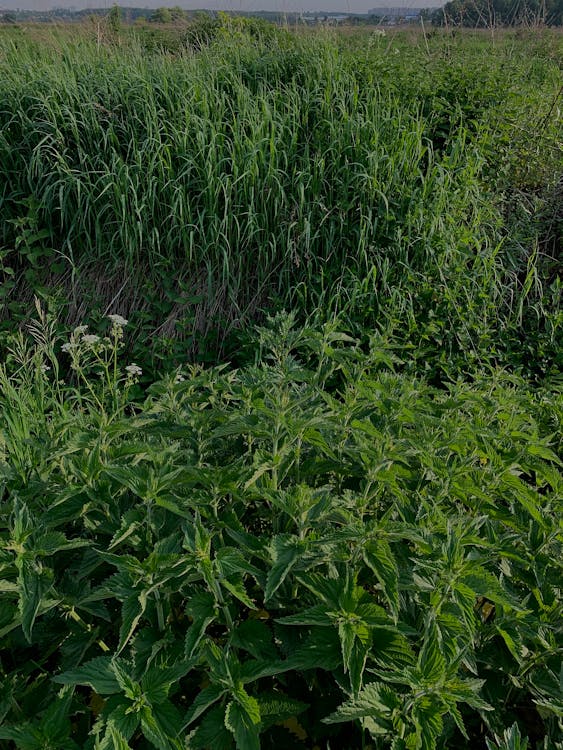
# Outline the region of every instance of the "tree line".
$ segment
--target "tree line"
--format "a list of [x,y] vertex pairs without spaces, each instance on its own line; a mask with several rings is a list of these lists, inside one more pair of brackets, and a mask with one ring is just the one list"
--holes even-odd
[[435,11],[431,17],[434,24],[443,26],[450,25],[484,28],[503,26],[531,26],[540,25],[559,26],[563,25],[563,0],[450,0],[444,7]]

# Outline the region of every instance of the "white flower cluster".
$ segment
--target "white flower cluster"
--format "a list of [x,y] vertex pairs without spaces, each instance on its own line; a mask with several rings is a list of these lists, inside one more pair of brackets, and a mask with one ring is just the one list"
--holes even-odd
[[134,362],[129,365],[125,367],[125,371],[132,377],[140,377],[142,374],[142,369]]
[[74,329],[69,342],[62,345],[62,351],[66,353],[70,353],[74,350],[79,349],[83,344],[87,347],[93,347],[97,345],[101,342],[101,338],[97,335],[87,333],[88,329],[88,325],[79,325]]
[[128,324],[128,320],[122,316],[118,314],[111,314],[107,316],[112,324],[111,333],[115,340],[123,338],[123,331],[124,327]]

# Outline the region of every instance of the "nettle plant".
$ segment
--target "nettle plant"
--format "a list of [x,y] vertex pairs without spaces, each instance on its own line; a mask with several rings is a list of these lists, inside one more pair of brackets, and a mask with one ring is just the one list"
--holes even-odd
[[[107,338],[76,329],[62,354],[43,315],[29,345],[21,341],[0,373],[0,748],[190,749],[327,748],[415,750],[486,746],[490,748],[562,747],[561,640],[560,426],[563,410],[559,392],[531,392],[522,380],[499,371],[440,390],[401,372],[401,361],[376,338],[364,349],[334,325],[296,329],[291,316],[280,316],[258,331],[256,364],[242,369],[188,367],[150,386],[141,400],[132,385],[139,369],[122,369],[119,352],[124,321],[113,319]],[[64,379],[59,361],[72,365]]]

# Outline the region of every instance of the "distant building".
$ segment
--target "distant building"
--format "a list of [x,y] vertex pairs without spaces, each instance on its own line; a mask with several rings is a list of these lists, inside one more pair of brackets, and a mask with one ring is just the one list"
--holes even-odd
[[370,15],[389,18],[404,18],[408,16],[413,17],[418,17],[420,14],[420,9],[405,7],[381,7],[371,9],[368,13]]

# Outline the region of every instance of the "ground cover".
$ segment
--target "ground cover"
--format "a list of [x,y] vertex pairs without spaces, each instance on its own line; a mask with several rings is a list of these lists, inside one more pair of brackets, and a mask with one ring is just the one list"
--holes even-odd
[[58,382],[57,343],[47,322],[34,326],[34,344],[21,344],[11,352],[16,374],[0,373],[2,400],[2,604],[0,621],[3,725],[0,736],[19,747],[190,748],[326,747],[353,748],[513,747],[519,724],[533,746],[557,747],[560,739],[561,583],[561,392],[533,393],[521,378],[494,371],[470,384],[458,382],[438,391],[419,377],[399,374],[400,363],[374,342],[368,353],[338,330],[295,329],[286,316],[259,332],[257,364],[240,370],[190,368],[174,372],[151,387],[144,403],[131,398],[139,368],[116,361],[124,321],[116,319],[106,340],[79,329],[66,344],[78,379],[75,388]]
[[554,34],[406,35],[306,33],[224,22],[201,36],[146,38],[123,29],[102,43],[62,29],[48,41],[23,28],[0,33],[0,289],[2,312],[0,382],[0,748],[125,750],[304,748],[311,750],[562,749],[561,462],[563,405],[560,365],[560,37]]

